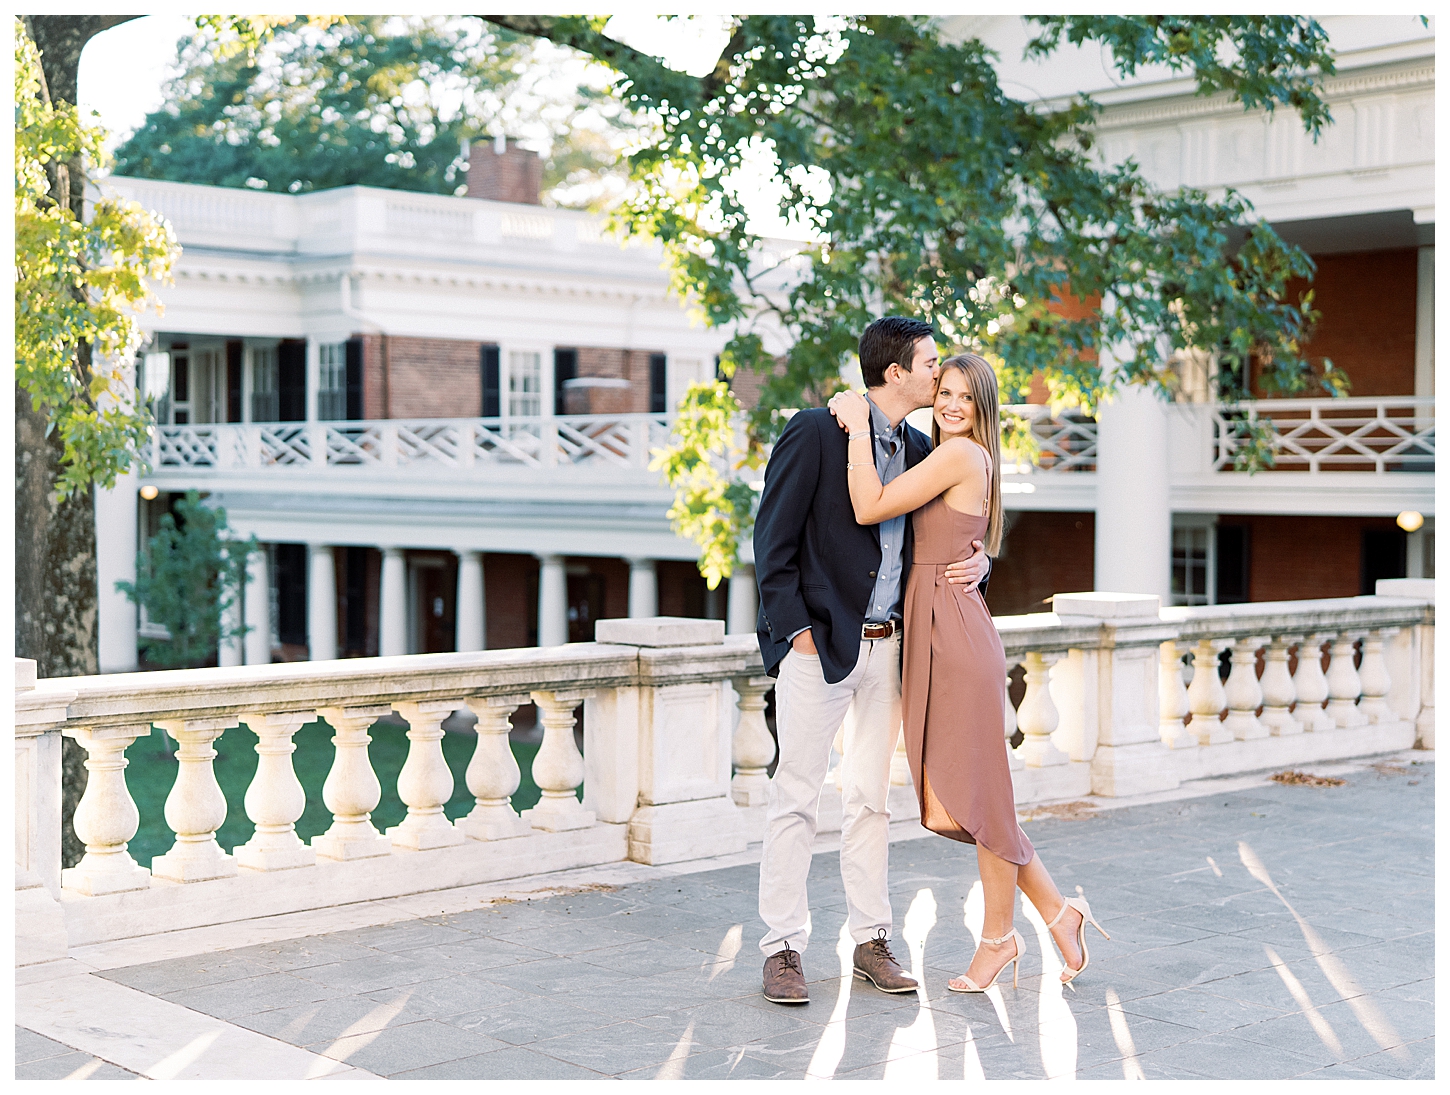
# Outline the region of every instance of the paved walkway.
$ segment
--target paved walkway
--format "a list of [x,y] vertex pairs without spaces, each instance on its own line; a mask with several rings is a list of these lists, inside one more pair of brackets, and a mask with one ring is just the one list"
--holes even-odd
[[185,1043],[233,1039],[226,1067],[205,1050],[175,1050],[158,1066],[164,1075],[273,1075],[460,1079],[679,1078],[1290,1078],[1433,1078],[1433,753],[1406,753],[1377,763],[1318,766],[1348,780],[1338,787],[1284,786],[1253,778],[1223,782],[1219,791],[1100,811],[1063,810],[1024,825],[1064,891],[1081,885],[1113,940],[1091,937],[1092,967],[1075,988],[1057,988],[1058,961],[1040,919],[1028,908],[1016,920],[1029,945],[1022,981],[977,997],[949,994],[944,982],[967,967],[982,898],[971,849],[938,838],[904,839],[892,846],[891,878],[900,956],[925,984],[920,995],[891,997],[842,974],[849,962],[837,855],[821,851],[812,868],[813,943],[803,958],[813,1001],[800,1009],[772,1005],[761,998],[755,866],[747,860],[683,875],[630,864],[611,877],[636,880],[536,898],[502,899],[384,924],[221,949],[219,940],[249,938],[244,928],[208,929],[206,952],[137,963],[163,941],[90,947],[48,998],[41,979],[17,997],[17,1038],[17,1078],[156,1076],[158,1068],[119,1036],[125,1021],[101,1014],[64,1021],[53,998],[81,1001],[99,987],[213,1026]]

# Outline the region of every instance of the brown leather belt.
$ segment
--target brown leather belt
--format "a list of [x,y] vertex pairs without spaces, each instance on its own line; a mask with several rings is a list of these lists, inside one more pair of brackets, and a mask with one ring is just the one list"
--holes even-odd
[[864,623],[861,632],[863,640],[878,640],[891,637],[899,632],[898,621],[893,620],[882,623]]

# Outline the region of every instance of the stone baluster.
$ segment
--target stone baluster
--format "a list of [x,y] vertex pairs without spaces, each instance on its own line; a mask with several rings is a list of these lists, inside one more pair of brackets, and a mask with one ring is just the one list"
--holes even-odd
[[1031,767],[1047,767],[1069,763],[1069,757],[1052,742],[1050,735],[1058,727],[1059,715],[1049,690],[1049,669],[1061,655],[1029,652],[1024,655],[1023,664],[1026,671],[1026,693],[1017,714],[1018,721],[1024,735],[1024,740],[1018,751],[1025,765]]
[[1320,650],[1322,641],[1320,635],[1307,635],[1299,642],[1296,653],[1297,664],[1293,679],[1295,686],[1296,699],[1293,715],[1306,732],[1325,731],[1334,728],[1334,722],[1321,707],[1329,693],[1328,686],[1321,664]]
[[775,756],[776,745],[769,732],[765,718],[765,695],[776,682],[770,677],[739,676],[732,680],[738,699],[739,719],[732,738],[732,759],[734,774],[731,783],[731,796],[738,807],[752,807],[765,805],[768,789],[767,768]]
[[326,833],[313,838],[311,845],[318,855],[331,860],[345,861],[387,855],[391,853],[391,841],[377,831],[371,821],[371,814],[381,799],[381,785],[371,765],[368,751],[370,727],[380,718],[390,713],[392,707],[385,705],[322,709],[317,712],[333,729],[334,760],[323,787],[323,799],[333,816],[333,823]]
[[1349,728],[1365,725],[1367,720],[1357,705],[1361,690],[1360,676],[1354,665],[1354,649],[1355,635],[1343,630],[1333,639],[1331,647],[1331,658],[1326,680],[1328,686],[1329,702],[1326,713],[1336,726]]
[[455,845],[465,842],[466,836],[445,817],[444,808],[454,790],[454,779],[444,757],[441,745],[444,734],[440,724],[458,707],[455,700],[397,702],[393,706],[408,722],[409,751],[397,783],[398,797],[408,806],[407,815],[400,824],[386,830],[394,846],[419,851]]
[[1399,629],[1378,629],[1368,632],[1362,641],[1362,655],[1359,675],[1362,694],[1359,710],[1364,719],[1372,725],[1398,721],[1387,700],[1393,684],[1384,655],[1384,644],[1386,639],[1394,635]]
[[1199,639],[1194,649],[1193,675],[1188,691],[1192,720],[1189,725],[1189,731],[1201,746],[1221,744],[1235,740],[1232,731],[1224,727],[1219,716],[1227,705],[1227,697],[1219,675],[1219,652],[1226,640]]
[[521,705],[530,701],[527,694],[469,698],[467,705],[477,717],[477,743],[465,775],[466,784],[475,798],[475,806],[469,814],[455,823],[455,827],[469,837],[479,840],[496,840],[526,835],[531,831],[530,825],[514,811],[510,800],[521,782],[521,773],[509,743],[510,716]]
[[213,762],[217,754],[213,744],[225,730],[239,725],[236,718],[170,719],[157,723],[177,741],[178,769],[174,784],[165,802],[164,817],[177,838],[169,852],[152,860],[152,877],[178,882],[193,882],[234,876],[237,872],[236,862],[218,844],[215,833],[226,820],[228,805],[215,776]]
[[1182,646],[1169,639],[1160,644],[1159,684],[1160,738],[1167,747],[1177,749],[1198,746],[1198,739],[1184,721],[1190,712],[1189,694],[1182,675]]
[[1266,643],[1266,638],[1246,638],[1233,641],[1231,671],[1225,686],[1228,714],[1222,725],[1238,740],[1253,740],[1269,736],[1269,728],[1261,722],[1256,713],[1263,700],[1261,685],[1256,675],[1257,650]]
[[1259,720],[1273,736],[1286,736],[1301,733],[1304,728],[1289,710],[1296,697],[1294,681],[1288,670],[1288,646],[1297,640],[1291,636],[1277,636],[1272,639],[1265,651],[1264,671],[1259,683],[1263,700],[1263,710]]
[[584,808],[577,798],[576,789],[583,783],[585,772],[584,761],[574,741],[574,709],[579,703],[593,695],[592,691],[571,690],[567,691],[536,691],[531,694],[540,711],[544,727],[543,741],[533,763],[532,774],[542,793],[538,805],[523,814],[532,827],[553,832],[587,828],[595,823],[595,813]]
[[1012,704],[1010,698],[1010,691],[1011,683],[1010,672],[1017,663],[1012,661],[1007,667],[1008,673],[1004,695],[1004,736],[1009,764],[1009,771],[1020,771],[1024,766],[1022,758],[1012,744],[1012,739],[1016,734],[1019,728],[1016,708]]
[[127,849],[139,826],[139,812],[127,786],[124,772],[128,762],[123,751],[140,736],[152,733],[149,724],[67,730],[86,751],[87,785],[73,816],[73,829],[87,849],[79,864],[61,872],[61,888],[91,896],[148,888],[151,884],[151,872],[137,863]]
[[317,854],[296,834],[295,825],[306,807],[305,793],[293,769],[294,733],[315,716],[310,712],[242,715],[241,719],[257,736],[258,766],[244,798],[246,813],[255,825],[254,835],[247,843],[233,850],[233,857],[238,866],[263,871],[279,870],[315,865]]

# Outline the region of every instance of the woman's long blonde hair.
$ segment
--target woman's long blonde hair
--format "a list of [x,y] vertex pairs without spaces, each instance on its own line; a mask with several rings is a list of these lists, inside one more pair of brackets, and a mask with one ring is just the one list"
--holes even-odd
[[[948,370],[959,371],[966,380],[974,405],[972,423],[967,436],[983,446],[990,458],[990,480],[988,492],[988,527],[984,545],[987,553],[995,557],[1000,551],[1003,532],[1003,513],[1001,500],[1000,421],[998,380],[992,366],[980,356],[968,352],[951,356],[941,363],[936,385],[937,391]],[[938,446],[941,442],[940,430],[933,414],[932,439]]]

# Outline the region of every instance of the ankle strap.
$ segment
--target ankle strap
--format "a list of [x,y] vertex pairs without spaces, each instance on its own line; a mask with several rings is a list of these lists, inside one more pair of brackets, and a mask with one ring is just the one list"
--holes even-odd
[[982,942],[989,945],[1000,945],[1010,940],[1017,934],[1015,929],[1011,929],[1007,934],[997,938],[991,938],[983,937]]

